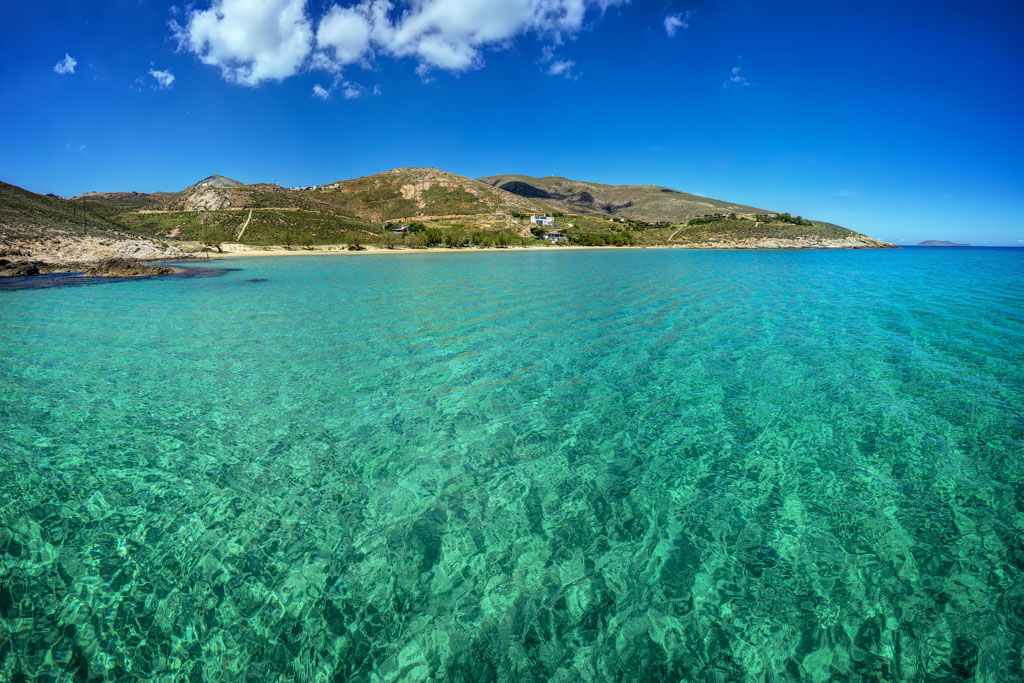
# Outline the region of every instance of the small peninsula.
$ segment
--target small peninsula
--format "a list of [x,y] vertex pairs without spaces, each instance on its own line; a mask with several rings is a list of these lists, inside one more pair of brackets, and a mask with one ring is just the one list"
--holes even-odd
[[914,246],[935,247],[969,247],[974,245],[963,243],[957,243],[949,241],[937,240],[927,240],[920,242]]

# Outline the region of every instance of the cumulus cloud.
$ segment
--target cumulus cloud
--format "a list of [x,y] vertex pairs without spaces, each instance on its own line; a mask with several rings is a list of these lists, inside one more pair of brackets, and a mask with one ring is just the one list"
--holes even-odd
[[370,22],[372,43],[383,52],[396,56],[417,58],[422,66],[453,71],[462,71],[483,66],[483,49],[503,47],[520,34],[535,33],[559,44],[565,36],[581,31],[588,10],[595,8],[602,12],[614,5],[623,4],[626,0],[418,0],[395,17],[394,4],[388,0],[365,0],[358,8]]
[[366,0],[347,6],[332,3],[316,23],[307,13],[307,0],[214,0],[210,9],[190,11],[183,26],[174,18],[169,22],[181,49],[194,53],[205,63],[219,68],[226,79],[248,85],[287,78],[304,68],[322,69],[337,76],[346,65],[369,62],[378,55],[416,59],[418,73],[426,79],[433,68],[457,72],[482,67],[484,50],[506,48],[517,35],[534,34],[556,45],[582,29],[588,12],[604,12],[610,7],[625,4],[628,0]]
[[54,72],[60,75],[74,74],[77,61],[67,53],[66,53],[63,59],[57,62],[53,69]]
[[306,0],[215,0],[209,9],[191,11],[184,26],[172,19],[170,24],[181,49],[192,52],[204,63],[219,68],[225,79],[244,85],[255,86],[267,80],[281,80],[298,73],[312,50],[313,31],[305,10]]
[[158,89],[170,89],[175,81],[175,76],[168,70],[158,70],[150,68],[148,72],[156,81]]
[[315,84],[313,87],[313,96],[317,97],[323,100],[326,100],[330,98],[330,91],[326,89],[319,84]]
[[333,54],[333,62],[339,66],[356,62],[363,58],[370,46],[370,39],[372,27],[364,7],[358,8],[344,8],[334,5],[320,21],[316,34],[317,44],[324,48],[329,48],[328,52]]
[[684,12],[667,15],[664,20],[664,25],[666,32],[669,37],[674,37],[679,30],[689,28],[689,23],[694,13],[691,9]]

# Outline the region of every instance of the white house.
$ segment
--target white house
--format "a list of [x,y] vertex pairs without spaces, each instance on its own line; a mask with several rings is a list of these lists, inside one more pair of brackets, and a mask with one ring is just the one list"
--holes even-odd
[[551,217],[544,215],[531,215],[530,219],[531,223],[542,226],[551,226],[555,225],[555,219]]
[[564,241],[568,241],[568,236],[562,233],[558,232],[552,232],[544,235],[543,239],[552,242]]

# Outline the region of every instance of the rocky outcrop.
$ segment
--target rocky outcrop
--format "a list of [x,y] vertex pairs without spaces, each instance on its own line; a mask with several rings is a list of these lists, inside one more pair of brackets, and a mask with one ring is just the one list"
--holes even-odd
[[[71,273],[87,271],[106,261],[138,263],[147,261],[170,260],[184,260],[192,257],[179,247],[140,238],[108,236],[79,236],[62,233],[48,237],[0,239],[0,277],[20,277],[52,273]],[[129,268],[133,273],[96,272],[97,274],[126,276],[162,274],[154,271]],[[158,266],[166,272],[174,272],[178,270]]]
[[103,260],[89,268],[84,274],[85,276],[100,277],[134,277],[170,274],[183,269],[164,266],[158,266],[146,265],[135,259],[119,258],[112,258]]
[[192,191],[182,199],[182,210],[189,211],[215,211],[230,208],[232,204],[231,199],[224,193],[213,187],[204,187]]
[[40,274],[41,270],[46,265],[39,262],[30,261],[12,262],[4,259],[0,259],[0,277],[17,277],[32,276]]
[[111,258],[128,258],[145,261],[189,258],[188,254],[179,247],[160,243],[149,239],[128,237],[122,238],[110,236],[77,236],[64,234],[46,238],[12,240],[6,243],[0,243],[0,258],[7,258],[13,261],[35,260],[53,264],[78,263],[92,263]]

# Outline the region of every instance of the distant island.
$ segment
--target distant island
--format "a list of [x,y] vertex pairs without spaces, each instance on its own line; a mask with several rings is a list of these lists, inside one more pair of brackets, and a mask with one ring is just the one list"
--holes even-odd
[[699,196],[656,185],[614,186],[550,176],[501,175],[474,179],[430,168],[401,168],[374,175],[310,186],[286,187],[270,183],[245,184],[219,175],[209,176],[177,192],[90,192],[68,199],[49,194],[37,194],[0,181],[0,275],[83,270],[105,258],[131,258],[147,261],[189,258],[194,255],[269,251],[354,251],[431,249],[601,247],[659,247],[749,249],[895,248],[889,244],[839,226],[786,213]]
[[920,242],[915,246],[938,247],[969,247],[973,245],[940,240],[927,240]]

